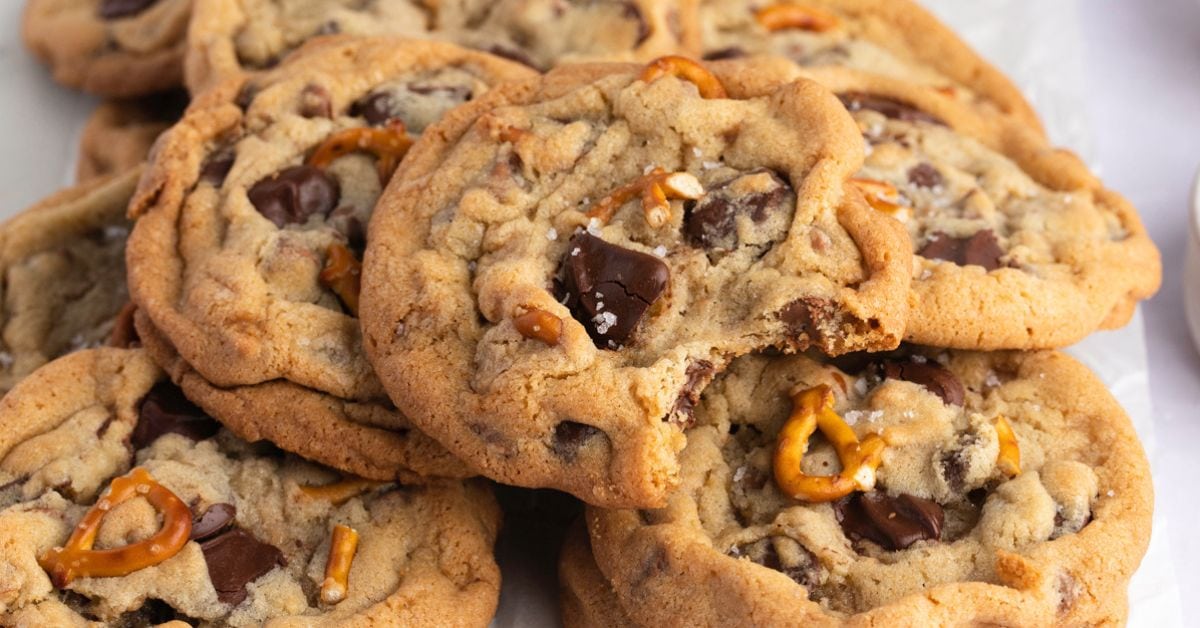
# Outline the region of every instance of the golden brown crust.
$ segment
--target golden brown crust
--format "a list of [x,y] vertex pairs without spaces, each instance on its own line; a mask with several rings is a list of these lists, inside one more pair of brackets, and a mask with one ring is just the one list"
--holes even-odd
[[621,607],[614,591],[596,565],[586,527],[581,519],[570,527],[561,551],[558,566],[560,588],[559,599],[562,621],[565,628],[616,628],[637,626]]

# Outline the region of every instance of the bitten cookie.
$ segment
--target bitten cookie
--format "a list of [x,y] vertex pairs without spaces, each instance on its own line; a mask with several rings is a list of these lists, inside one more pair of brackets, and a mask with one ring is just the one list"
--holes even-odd
[[903,222],[917,254],[913,268],[912,303],[905,339],[923,345],[979,350],[1060,348],[1074,343],[1097,330],[1126,325],[1138,302],[1155,294],[1161,282],[1161,256],[1130,203],[1098,180],[1078,158],[1064,150],[1056,150],[1022,124],[982,117],[925,89],[871,74],[828,67],[803,73],[837,92],[858,123],[866,145],[865,167],[853,179],[876,209]]
[[360,2],[352,0],[208,0],[198,5],[189,32],[186,81],[193,94],[228,76],[270,68],[292,50],[314,37],[339,33],[351,35],[392,35],[439,39],[481,50],[542,70],[565,61],[596,60],[645,60],[682,49],[694,54],[699,47],[682,42],[682,24],[690,19],[693,0],[605,0],[586,2],[563,2],[559,0],[393,0],[386,2]]
[[105,97],[131,98],[169,89],[181,85],[186,34],[193,0],[27,0],[22,27],[22,36],[29,50],[51,68],[55,80],[65,85]]
[[344,624],[391,626],[486,626],[497,605],[500,575],[492,554],[501,515],[488,487],[476,482],[409,486],[364,482],[283,454],[269,445],[251,445],[231,435],[189,402],[140,350],[97,349],[66,356],[35,372],[0,402],[0,573],[6,585],[0,595],[0,623],[7,625],[83,625],[90,620],[112,625],[149,625],[177,619],[217,626]]
[[141,172],[137,167],[118,176],[102,178],[58,192],[1,224],[0,228],[0,395],[50,359],[85,347],[102,345],[109,339],[121,309],[128,299],[124,260],[124,251],[130,225],[124,214]]
[[696,20],[688,29],[699,31],[705,57],[711,59],[764,54],[781,55],[807,67],[845,67],[876,73],[936,90],[942,97],[973,106],[985,113],[1009,115],[1041,133],[1041,123],[1035,111],[1009,79],[980,56],[927,10],[908,0],[823,0],[747,2],[743,0],[700,0]]
[[659,505],[678,478],[676,459],[693,404],[708,381],[734,356],[775,345],[792,351],[815,347],[831,352],[893,347],[902,331],[910,248],[897,223],[867,206],[845,179],[860,167],[861,141],[835,98],[813,82],[777,81],[773,71],[788,62],[724,62],[709,69],[676,56],[644,66],[588,65],[557,69],[539,80],[503,86],[452,113],[419,141],[374,214],[364,270],[363,318],[367,352],[395,402],[426,432],[497,481],[523,486],[559,488],[595,505]]
[[[211,386],[212,396],[195,389],[188,391],[219,419],[248,437],[266,436],[299,453],[379,479],[386,479],[392,454],[357,461],[335,436],[343,431],[301,427],[319,416],[294,417],[280,400],[304,399],[325,409],[319,414],[372,429],[408,430],[408,422],[394,410],[362,353],[357,313],[359,257],[366,240],[366,226],[380,190],[395,171],[410,142],[446,110],[481,94],[498,81],[532,75],[520,65],[448,44],[379,38],[363,39],[338,38],[314,42],[277,69],[244,82],[234,78],[195,101],[182,121],[164,135],[130,209],[140,216],[128,246],[132,297],[170,348],[155,357],[178,353],[182,367],[164,358],[163,363],[186,386]],[[190,385],[184,373],[194,370],[198,377]]]
[[628,615],[643,625],[1104,625],[1121,623],[1127,612],[1127,584],[1145,551],[1150,533],[1152,494],[1148,464],[1128,418],[1100,381],[1080,364],[1060,353],[946,353],[939,350],[909,350],[887,355],[860,356],[837,367],[800,356],[743,358],[705,392],[683,456],[684,481],[664,510],[610,511],[589,508],[587,514],[596,561]]
[[105,102],[98,106],[87,121],[81,135],[76,172],[77,181],[84,182],[106,175],[121,173],[138,166],[146,161],[151,148],[158,136],[181,117],[188,103],[186,94],[180,90],[173,91],[134,100],[121,100]]

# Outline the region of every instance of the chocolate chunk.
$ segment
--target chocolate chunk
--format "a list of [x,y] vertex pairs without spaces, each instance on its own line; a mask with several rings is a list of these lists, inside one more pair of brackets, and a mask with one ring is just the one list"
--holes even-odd
[[603,431],[596,427],[572,421],[563,421],[556,426],[552,446],[554,453],[568,463],[574,462],[581,448],[585,442],[598,435],[604,435]]
[[822,344],[826,334],[825,323],[837,318],[836,308],[827,300],[815,297],[803,297],[788,304],[778,314],[780,320],[785,326],[789,341],[800,350],[806,350],[811,344]]
[[226,503],[211,504],[200,516],[193,517],[192,528],[189,539],[199,541],[203,541],[223,532],[234,523],[236,515],[236,506]]
[[186,398],[179,388],[168,382],[163,382],[155,385],[141,402],[138,421],[129,440],[137,451],[150,445],[160,437],[169,433],[180,434],[194,441],[201,441],[215,436],[219,429],[219,424]]
[[220,601],[233,605],[241,603],[247,596],[246,585],[269,572],[275,567],[285,563],[283,555],[276,547],[262,542],[243,529],[236,528],[201,543],[209,574]]
[[700,360],[690,364],[685,373],[687,379],[678,396],[670,416],[676,417],[677,422],[683,427],[688,427],[692,424],[695,405],[699,402],[703,386],[711,380],[715,372],[715,368],[711,361]]
[[940,172],[931,164],[922,162],[908,171],[907,177],[910,183],[919,187],[928,189],[937,187],[943,184],[943,178]]
[[244,111],[250,107],[260,88],[250,80],[243,84],[235,98],[234,103]]
[[543,70],[528,54],[521,50],[499,44],[495,44],[485,49],[485,52],[519,63],[539,71]]
[[235,163],[236,153],[232,147],[226,147],[217,150],[206,159],[200,171],[200,180],[207,182],[217,187],[221,186]]
[[[700,200],[687,203],[682,231],[692,245],[709,250],[728,251],[738,247],[737,216],[746,215],[756,224],[761,224],[772,214],[785,209],[792,188],[775,173],[764,170],[746,174],[713,186]],[[757,185],[754,192],[739,194],[744,187],[736,184],[761,175],[768,175],[767,186]]]
[[382,126],[390,120],[399,116],[398,105],[390,92],[383,91],[369,93],[355,101],[350,107],[349,112],[351,116],[362,117],[372,126]]
[[873,110],[889,118],[906,122],[919,123],[919,122],[944,125],[940,119],[916,108],[911,105],[889,97],[857,92],[849,92],[838,95],[846,109],[852,112],[863,110]]
[[[120,627],[131,627],[156,626],[177,620],[184,621],[182,616],[172,607],[165,602],[149,597],[138,609],[122,613],[118,618],[105,625]],[[87,607],[90,601],[83,597],[81,606]],[[84,613],[88,620],[92,618],[90,613]],[[195,625],[199,622],[193,621],[189,625]]]
[[337,181],[319,169],[311,166],[302,165],[287,168],[254,184],[248,192],[249,200],[261,214],[277,226],[281,228],[290,223],[304,223],[312,215],[326,215],[334,209],[340,196],[340,188]]
[[853,541],[870,540],[890,551],[905,549],[918,541],[927,540],[940,540],[944,519],[943,508],[935,502],[907,494],[892,497],[883,492],[875,491],[868,493],[856,493],[835,503],[834,508],[837,519],[847,537]]
[[742,47],[735,46],[719,49],[708,52],[703,55],[703,59],[709,61],[732,59],[744,57],[747,53]]
[[913,361],[886,361],[881,366],[881,376],[890,379],[897,379],[917,384],[922,386],[942,399],[945,404],[963,407],[965,398],[965,390],[958,378],[953,373],[936,362],[930,361],[921,362]]
[[621,2],[622,8],[622,16],[627,19],[636,20],[638,29],[638,33],[635,45],[640,45],[646,41],[651,35],[651,30],[649,25],[636,3],[629,1]]
[[328,90],[318,84],[309,84],[302,91],[300,95],[300,115],[306,118],[332,118],[332,97]]
[[628,341],[649,309],[664,293],[669,286],[670,272],[666,264],[657,257],[612,244],[586,232],[579,232],[571,241],[563,258],[556,286],[560,302],[566,297],[565,304],[584,325],[597,345],[603,348],[618,348]]
[[127,17],[135,15],[145,10],[157,2],[157,0],[102,0],[99,4],[97,11],[99,17],[103,19],[115,19]]
[[1001,259],[1005,254],[992,230],[980,230],[968,238],[954,238],[942,232],[936,232],[931,235],[927,243],[918,253],[923,258],[949,261],[961,266],[978,265],[989,271],[1002,267]]

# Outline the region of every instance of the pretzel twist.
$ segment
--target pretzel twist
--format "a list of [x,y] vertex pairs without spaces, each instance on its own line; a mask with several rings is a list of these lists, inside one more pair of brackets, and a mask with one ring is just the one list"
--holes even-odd
[[300,485],[299,489],[305,496],[311,499],[328,501],[334,505],[340,505],[359,495],[381,486],[386,483],[355,477],[349,477],[333,483],[317,486]]
[[899,192],[893,184],[873,179],[859,178],[852,178],[849,182],[861,191],[869,204],[875,210],[905,222],[909,216],[909,208],[899,204]]
[[999,452],[997,458],[997,465],[1008,477],[1015,477],[1021,473],[1020,462],[1020,449],[1015,433],[1006,418],[1002,416],[997,416],[994,424],[999,442]]
[[[793,394],[793,412],[777,437],[773,466],[776,483],[783,492],[793,498],[810,502],[826,502],[838,499],[858,490],[866,491],[874,487],[876,480],[876,470],[880,464],[885,443],[878,435],[870,435],[860,442],[854,432],[833,410],[834,394],[828,385],[822,385]],[[801,465],[812,435],[819,428],[834,447],[842,464],[842,472],[829,476],[809,476],[804,473]]]
[[335,132],[317,147],[307,160],[307,164],[314,167],[325,169],[336,159],[352,153],[361,151],[372,154],[377,159],[377,170],[381,184],[386,185],[413,142],[408,137],[403,123],[397,119],[392,119],[383,127],[357,127]]
[[651,83],[665,76],[673,76],[692,83],[698,88],[701,98],[712,99],[720,99],[727,98],[726,90],[718,78],[702,65],[695,61],[686,57],[675,55],[669,55],[657,59],[649,63],[645,68],[639,78],[646,83]]
[[671,219],[670,200],[696,200],[703,196],[704,188],[695,176],[685,172],[668,173],[664,169],[656,167],[650,172],[614,190],[596,202],[586,213],[587,218],[594,218],[603,223],[609,222],[618,209],[626,203],[640,196],[646,221],[653,228],[660,228]]
[[359,535],[355,529],[339,524],[333,529],[329,553],[320,590],[320,596],[322,603],[329,605],[337,604],[344,600],[348,591],[348,578],[359,540]]
[[[49,549],[38,558],[39,565],[49,574],[54,587],[63,588],[79,577],[120,577],[160,563],[174,556],[187,542],[192,528],[192,514],[190,508],[172,492],[158,483],[145,469],[138,467],[111,482],[110,486],[80,521],[64,546]],[[120,547],[103,550],[92,550],[103,518],[114,507],[132,498],[143,497],[161,514],[163,522],[159,531],[145,540]]]
[[839,22],[838,17],[832,13],[814,7],[788,3],[778,3],[758,10],[755,14],[755,20],[769,32],[776,32],[782,30],[795,29],[816,32],[824,32],[835,28]]
[[353,316],[357,317],[361,287],[361,275],[362,265],[353,252],[343,244],[336,243],[330,245],[326,251],[326,263],[319,275],[320,282],[338,296]]

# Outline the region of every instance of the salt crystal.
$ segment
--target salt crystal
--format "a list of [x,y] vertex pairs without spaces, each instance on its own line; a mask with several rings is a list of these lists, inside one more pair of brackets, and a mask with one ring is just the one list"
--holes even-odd
[[927,363],[928,359],[926,356],[920,355],[914,355],[910,357],[913,363],[919,364],[923,364]]
[[855,382],[854,386],[855,392],[861,395],[865,395],[868,390],[868,386],[867,382],[865,378],[858,378]]
[[722,163],[715,161],[703,161],[701,164],[702,168],[706,170],[712,170],[720,167]]
[[932,271],[928,269],[925,269],[920,276],[919,279],[923,281],[925,280],[929,280],[933,275]]
[[844,412],[843,419],[847,425],[852,427],[857,424],[859,420],[863,417],[865,413],[855,410]]
[[665,258],[667,251],[666,247],[662,245],[658,245],[652,251],[654,255],[660,258]]
[[693,146],[691,150],[692,150],[692,154],[697,158],[703,157],[702,156],[702,151],[697,147]]
[[1110,489],[1106,493],[1107,496],[1111,498],[1111,497],[1115,497],[1115,491],[1114,491]]
[[589,219],[586,229],[588,233],[594,236],[598,237],[601,235],[600,226],[600,221],[595,217]]
[[643,170],[643,174],[645,175],[651,173],[657,166],[653,164],[648,164]]
[[548,229],[546,234],[546,238],[551,241],[555,241],[558,237],[558,231],[552,227]]
[[733,482],[740,482],[745,477],[746,473],[746,466],[739,466],[735,471],[733,477]]
[[570,255],[573,257],[578,255],[580,253],[581,249],[580,247],[574,247],[571,251]]
[[617,316],[611,312],[600,312],[593,319],[593,321],[596,325],[596,332],[602,335],[607,333],[617,322]]
[[984,382],[985,386],[989,388],[995,388],[1000,386],[1001,382],[997,374],[993,371],[989,371],[986,376]]

